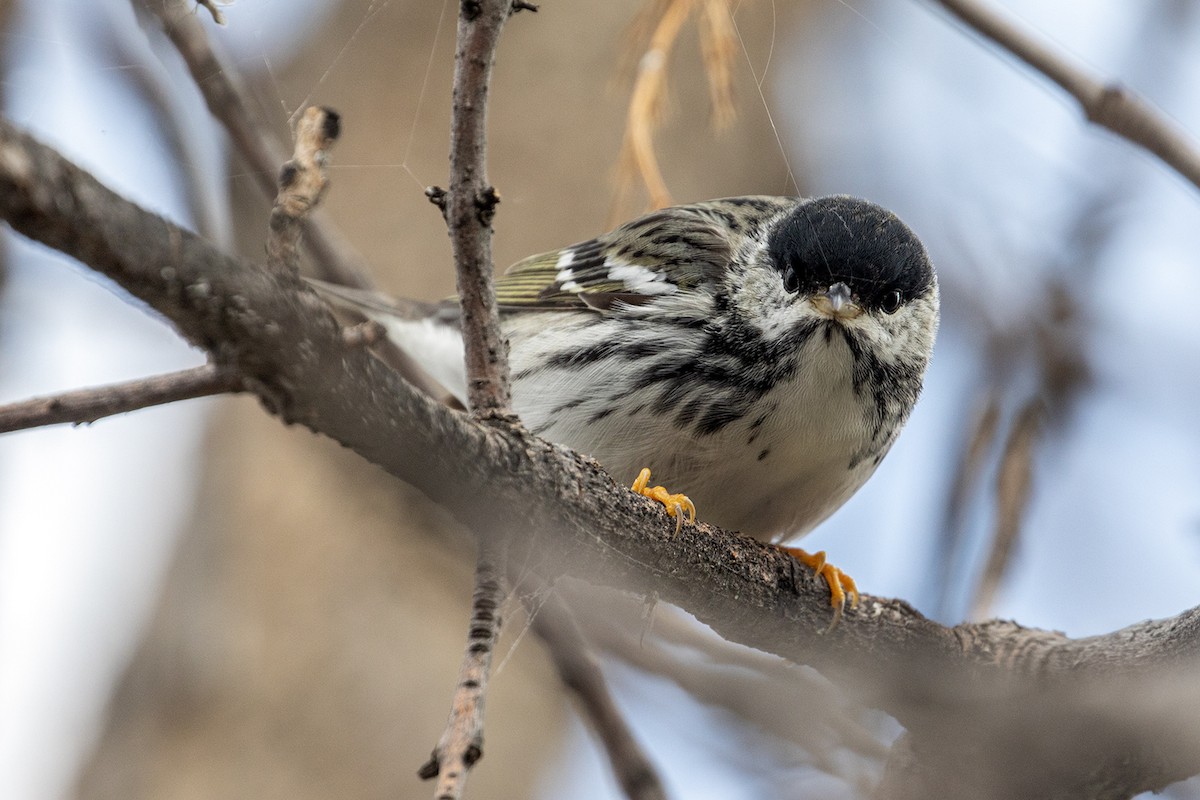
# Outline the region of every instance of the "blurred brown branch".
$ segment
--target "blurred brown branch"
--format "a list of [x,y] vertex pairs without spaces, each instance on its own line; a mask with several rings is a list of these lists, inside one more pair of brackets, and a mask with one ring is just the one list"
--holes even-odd
[[694,13],[698,16],[703,62],[713,109],[713,123],[718,128],[727,126],[736,114],[732,93],[733,64],[736,53],[736,37],[729,0],[654,0],[647,4],[632,26],[631,40],[643,47],[639,57],[627,112],[625,133],[618,162],[616,206],[620,206],[639,180],[648,194],[648,206],[655,209],[671,205],[672,197],[660,169],[654,143],[654,134],[664,118],[667,96],[668,63],[683,26]]
[[790,568],[786,557],[773,548],[701,523],[678,532],[660,507],[617,486],[594,462],[500,423],[480,425],[425,398],[362,349],[346,347],[341,328],[299,279],[232,259],[199,238],[117,196],[52,150],[3,122],[0,126],[0,215],[20,233],[70,255],[121,284],[171,321],[184,335],[245,379],[274,414],[324,433],[418,488],[450,510],[480,536],[506,538],[516,560],[550,576],[562,573],[659,597],[682,607],[726,638],[817,668],[862,702],[884,709],[904,725],[922,770],[907,785],[948,787],[941,797],[1053,796],[1067,798],[1130,796],[1200,772],[1200,691],[1193,678],[1200,655],[1200,609],[1081,640],[998,621],[947,628],[926,619],[902,601],[866,596],[833,633],[823,636],[830,612],[824,583]]
[[629,800],[665,800],[666,793],[654,767],[627,725],[609,691],[598,660],[590,647],[570,609],[560,596],[552,594],[539,607],[529,607],[533,628],[547,646],[564,686],[572,692],[604,747],[619,785]]
[[[164,32],[181,56],[212,114],[224,127],[235,149],[250,166],[251,173],[265,198],[273,201],[276,194],[278,169],[287,157],[282,143],[249,110],[250,106],[237,70],[223,61],[213,49],[191,3],[186,0],[132,0],[135,11],[145,11],[159,20]],[[372,284],[359,256],[321,214],[313,214],[305,220],[306,241],[321,276],[342,285],[369,288]],[[206,2],[218,25],[222,23],[218,9]]]
[[1043,402],[1038,398],[1033,398],[1021,409],[1009,432],[1002,455],[996,489],[997,506],[995,527],[989,556],[978,584],[972,604],[970,618],[978,621],[988,615],[1019,538],[1022,517],[1028,505],[1032,484],[1034,452],[1044,412]]
[[1200,151],[1195,140],[1171,121],[1158,109],[1139,95],[1118,83],[1106,82],[1097,78],[982,0],[935,0],[940,5],[967,25],[1005,49],[1050,79],[1078,101],[1089,121],[1121,136],[1151,152],[1200,189]]

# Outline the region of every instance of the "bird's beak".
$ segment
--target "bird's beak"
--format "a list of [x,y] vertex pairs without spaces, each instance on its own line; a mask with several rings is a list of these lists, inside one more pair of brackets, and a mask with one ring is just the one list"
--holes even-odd
[[829,317],[842,320],[853,319],[864,313],[862,307],[852,300],[851,290],[844,281],[832,284],[826,291],[816,293],[809,298],[809,302],[819,311]]

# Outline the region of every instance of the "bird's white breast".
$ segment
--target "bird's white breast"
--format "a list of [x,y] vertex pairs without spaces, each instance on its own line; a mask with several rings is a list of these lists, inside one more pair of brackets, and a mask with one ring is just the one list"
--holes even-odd
[[[628,364],[604,358],[546,368],[553,355],[621,341],[629,334],[628,323],[599,318],[590,312],[546,312],[547,320],[531,312],[509,327],[514,406],[524,423],[537,434],[597,458],[620,482],[631,483],[643,466],[652,469],[652,481],[693,498],[701,519],[763,539],[781,541],[806,533],[844,503],[874,471],[878,459],[857,457],[869,443],[870,398],[857,396],[853,386],[851,353],[841,335],[809,337],[796,351],[797,368],[763,395],[748,414],[709,434],[679,427],[675,412],[696,396],[683,396],[670,408],[657,413],[652,410],[664,388],[657,384],[640,388],[630,384]],[[427,319],[392,325],[389,334],[412,353],[418,353],[435,377],[460,396],[464,389],[461,342],[458,331]],[[686,365],[696,338],[681,330],[675,342],[667,329],[656,343],[664,356]],[[709,392],[703,384],[697,384],[694,392]]]
[[[533,323],[531,337],[515,336],[512,357],[515,408],[532,431],[595,457],[620,481],[631,482],[643,466],[652,469],[652,481],[693,498],[701,519],[763,539],[782,540],[804,534],[840,506],[873,472],[878,460],[855,458],[870,444],[868,398],[860,398],[853,389],[851,352],[841,336],[814,335],[795,354],[797,369],[758,399],[749,413],[710,434],[679,428],[676,412],[710,388],[698,382],[692,395],[680,396],[669,410],[653,411],[664,390],[661,384],[639,387],[625,380],[631,371],[605,359],[558,369],[532,369],[557,349],[564,335]],[[596,325],[594,317],[580,321],[588,327],[570,332],[575,347],[581,349],[581,336],[598,343],[620,338],[624,324]],[[669,330],[661,345],[671,358],[686,363],[695,337],[685,336],[671,343]]]

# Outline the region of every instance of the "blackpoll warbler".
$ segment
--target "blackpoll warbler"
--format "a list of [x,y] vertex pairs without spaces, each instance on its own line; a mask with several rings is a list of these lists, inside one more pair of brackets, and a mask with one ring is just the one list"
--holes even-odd
[[[723,199],[655,211],[592,240],[525,259],[497,280],[497,296],[510,345],[514,408],[532,432],[597,458],[615,478],[631,482],[646,466],[666,485],[686,491],[708,521],[774,543],[803,535],[842,505],[875,471],[917,400],[938,323],[938,291],[934,272],[921,241],[895,215],[870,202],[843,196],[808,199],[758,196]],[[322,285],[326,294],[384,325],[390,337],[460,398],[465,392],[462,346],[454,304],[391,303],[373,294]],[[855,584],[823,558],[788,549],[827,579],[839,615],[847,590],[856,602]],[[657,487],[658,497],[670,507],[687,500]],[[634,488],[649,494],[647,473]]]

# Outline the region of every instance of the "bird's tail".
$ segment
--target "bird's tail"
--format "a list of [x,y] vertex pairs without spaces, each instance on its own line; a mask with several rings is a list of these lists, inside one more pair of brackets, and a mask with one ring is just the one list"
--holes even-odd
[[368,320],[379,323],[387,333],[387,341],[372,349],[409,381],[444,403],[461,408],[465,390],[465,382],[458,308],[456,303],[433,303],[403,298],[393,298],[378,292],[343,286],[305,277],[306,282],[348,322],[355,324]]
[[450,324],[454,316],[449,303],[434,303],[404,298],[394,298],[377,291],[355,288],[327,282],[316,278],[307,277],[303,278],[314,290],[339,311],[352,313],[362,318],[381,321],[380,316],[405,320],[414,320],[434,318]]

